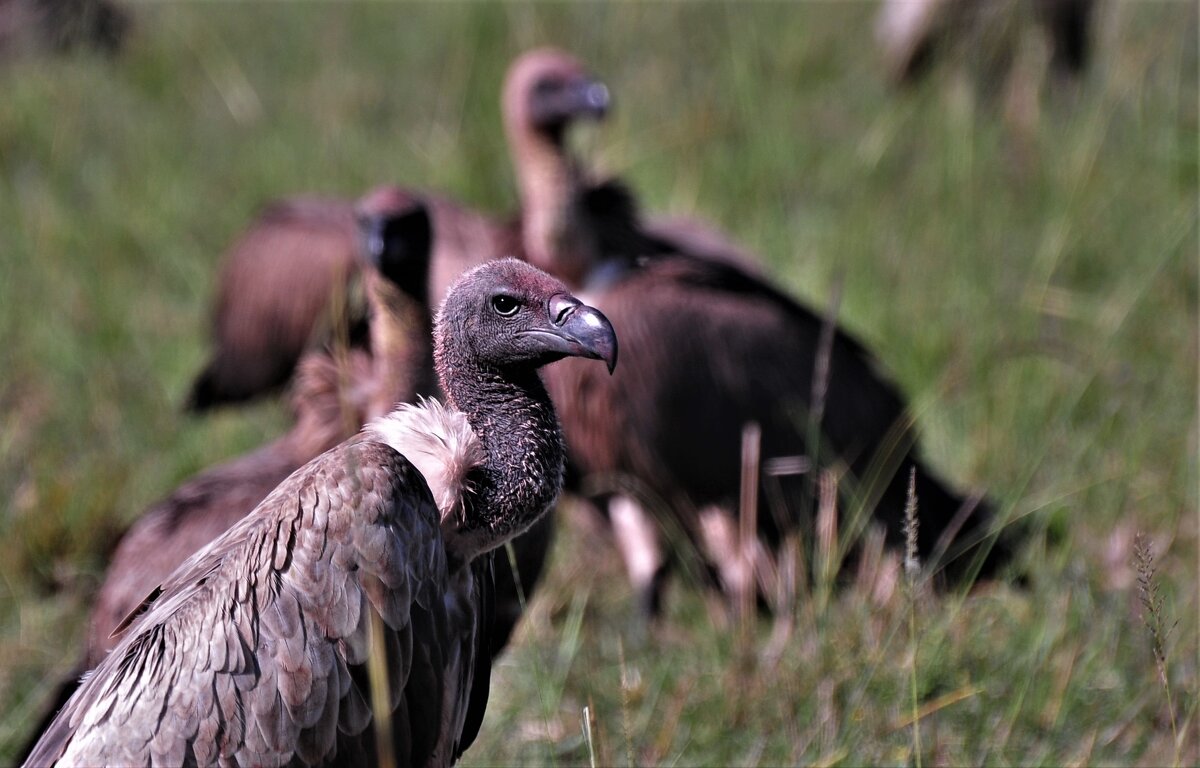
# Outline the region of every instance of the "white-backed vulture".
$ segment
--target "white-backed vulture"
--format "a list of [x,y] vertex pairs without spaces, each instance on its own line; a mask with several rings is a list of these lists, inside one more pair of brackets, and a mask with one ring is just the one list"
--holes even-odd
[[[657,608],[665,559],[657,539],[662,527],[686,531],[715,563],[721,581],[730,592],[754,589],[752,566],[729,539],[737,530],[742,429],[750,421],[762,426],[762,459],[773,469],[776,459],[799,458],[826,468],[849,468],[840,485],[845,508],[865,504],[893,542],[900,541],[908,468],[915,465],[923,557],[940,553],[939,539],[961,527],[959,541],[977,541],[992,522],[987,504],[965,501],[945,487],[915,456],[913,432],[903,399],[860,343],[833,325],[817,445],[807,439],[823,322],[739,259],[715,247],[691,249],[687,240],[670,238],[641,223],[632,195],[618,182],[589,183],[565,149],[562,132],[522,132],[520,120],[510,120],[509,138],[525,210],[539,212],[523,229],[526,257],[585,294],[606,312],[622,337],[626,355],[638,360],[608,380],[568,363],[547,373],[548,384],[562,416],[570,457],[584,486],[610,489],[596,499],[606,506],[640,601],[651,612]],[[801,511],[811,508],[814,480],[812,476],[767,478],[759,494],[758,528],[767,543],[800,523]],[[1003,545],[989,541],[984,574],[1003,560]],[[954,574],[963,570],[968,558],[958,557],[941,564]],[[506,104],[506,116],[518,114],[519,96]],[[560,52],[539,52],[539,56],[574,61]]]
[[[391,748],[399,764],[450,765],[473,740],[487,697],[487,602],[492,551],[547,512],[563,481],[563,444],[555,412],[536,369],[565,357],[582,356],[616,363],[616,337],[603,315],[573,298],[562,284],[523,262],[508,259],[489,263],[466,274],[449,293],[435,328],[435,360],[448,405],[405,406],[294,472],[248,516],[180,566],[126,630],[116,648],[84,682],[39,741],[26,765],[73,764],[373,764],[377,759],[365,669],[371,651],[386,651]],[[372,633],[385,641],[372,649]]]
[[86,668],[90,669],[113,647],[112,630],[134,609],[145,595],[181,562],[239,521],[285,478],[303,464],[354,434],[367,420],[384,415],[397,404],[435,393],[424,379],[424,357],[431,355],[429,310],[422,298],[411,294],[408,271],[429,260],[430,222],[422,201],[397,189],[388,189],[386,195],[378,189],[361,201],[361,215],[389,222],[389,240],[373,256],[381,265],[365,271],[370,306],[377,322],[371,323],[371,347],[388,352],[369,357],[355,349],[342,356],[313,352],[302,358],[292,398],[297,421],[285,435],[250,453],[204,471],[143,513],[118,544],[91,613]]
[[[567,131],[580,115],[602,116],[610,106],[609,89],[591,75],[579,60],[561,49],[547,47],[530,50],[517,58],[507,72],[502,93],[502,111],[506,136],[518,184],[520,199],[520,238],[525,259],[573,284],[579,284],[594,263],[601,259],[607,242],[598,242],[598,238],[621,238],[627,234],[621,230],[628,218],[628,196],[619,182],[598,181],[566,147]],[[691,216],[649,217],[635,234],[639,244],[653,243],[655,249],[666,252],[684,251],[756,269],[754,256],[736,244],[727,234]]]

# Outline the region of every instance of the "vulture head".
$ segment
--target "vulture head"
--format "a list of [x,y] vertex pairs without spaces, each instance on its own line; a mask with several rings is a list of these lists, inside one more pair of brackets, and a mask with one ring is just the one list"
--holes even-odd
[[551,507],[562,485],[565,453],[561,429],[553,406],[537,372],[538,367],[572,356],[603,360],[611,373],[617,361],[617,340],[610,322],[597,310],[573,298],[562,283],[530,265],[511,258],[485,263],[462,276],[449,292],[435,323],[434,344],[437,371],[449,403],[464,415],[487,458],[466,477],[468,490],[456,524],[443,527],[449,552],[466,561],[515,537],[533,525]]
[[427,208],[418,196],[396,186],[379,186],[360,198],[355,207],[361,242],[361,252],[366,261],[393,284],[409,295],[423,302],[427,300],[430,250],[433,236],[430,218]]
[[572,296],[564,284],[535,267],[515,259],[502,259],[485,264],[465,274],[451,290],[440,311],[435,331],[435,346],[439,371],[444,380],[454,380],[451,372],[462,367],[467,355],[480,369],[504,375],[517,375],[570,356],[603,360],[611,373],[617,362],[617,340],[611,325],[601,312]]
[[364,263],[363,273],[370,309],[370,346],[373,360],[372,393],[367,415],[381,415],[391,410],[397,402],[411,401],[418,395],[432,395],[436,389],[433,377],[430,332],[429,279],[431,258],[432,228],[429,211],[420,197],[398,187],[384,186],[373,190],[356,202],[355,209],[360,239],[359,256]]
[[579,61],[561,50],[550,48],[540,48],[523,54],[509,67],[503,90],[502,104],[507,128],[512,139],[520,135],[535,134],[549,139],[556,145],[561,144],[566,128],[576,119],[603,120],[610,106],[610,96],[606,86],[589,75]]

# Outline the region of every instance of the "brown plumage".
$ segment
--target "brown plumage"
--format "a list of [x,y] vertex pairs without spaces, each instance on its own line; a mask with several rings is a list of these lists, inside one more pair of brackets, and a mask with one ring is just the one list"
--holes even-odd
[[555,499],[562,477],[562,437],[536,368],[567,356],[588,356],[615,364],[616,339],[603,316],[568,295],[563,285],[519,262],[504,259],[472,271],[452,290],[440,316],[436,344],[438,373],[451,406],[406,406],[293,473],[248,516],[180,567],[44,734],[26,764],[217,764],[374,764],[365,673],[372,617],[382,621],[390,683],[392,749],[401,764],[450,764],[472,740],[486,702],[487,614],[491,550],[531,525]]
[[[187,406],[192,411],[203,411],[222,404],[252,399],[271,392],[288,381],[302,353],[320,336],[339,326],[352,331],[356,321],[352,286],[359,270],[356,254],[360,246],[354,201],[297,197],[268,205],[225,255],[217,281],[217,299],[213,317],[213,350],[211,359],[193,383]],[[435,308],[453,279],[475,265],[510,251],[511,229],[447,199],[421,195],[437,234],[429,275],[429,300]],[[372,193],[380,204],[397,191],[395,187],[380,187]]]
[[[291,398],[297,420],[287,434],[263,447],[199,474],[142,515],[117,546],[92,611],[85,669],[92,668],[115,643],[109,635],[147,593],[181,562],[239,521],[288,475],[308,461],[355,433],[364,422],[387,413],[396,403],[412,401],[419,395],[434,394],[418,362],[430,356],[428,307],[421,300],[405,293],[404,275],[368,269],[366,278],[374,315],[372,346],[388,353],[369,357],[359,349],[340,355],[310,352],[302,359]],[[429,263],[428,215],[420,201],[395,189],[385,198],[377,193],[363,200],[363,214],[403,222],[411,231],[390,237],[389,247],[396,262]]]
[[[908,468],[916,467],[921,557],[927,562],[943,554],[942,536],[962,527],[948,555],[931,564],[955,577],[971,574],[972,556],[962,556],[962,546],[984,540],[982,571],[989,574],[1004,560],[1005,548],[986,539],[993,516],[985,504],[955,495],[917,458],[911,422],[899,390],[881,374],[871,354],[845,332],[832,327],[823,409],[815,445],[808,439],[824,322],[775,288],[731,265],[679,255],[659,257],[607,278],[609,282],[584,293],[610,317],[623,339],[627,365],[608,382],[570,364],[550,373],[548,384],[560,408],[571,457],[592,486],[608,490],[601,500],[620,499],[624,517],[639,509],[659,519],[660,527],[685,531],[716,566],[720,580],[730,595],[755,588],[753,572],[728,539],[737,528],[742,428],[751,421],[761,426],[764,467],[795,457],[839,473],[843,509],[864,509],[884,527],[889,541],[901,545]],[[804,474],[761,477],[757,520],[760,534],[769,545],[811,516],[814,480],[811,470]],[[646,609],[654,610],[660,601],[662,554],[650,564],[627,563]],[[853,536],[854,527],[842,520],[843,536]]]

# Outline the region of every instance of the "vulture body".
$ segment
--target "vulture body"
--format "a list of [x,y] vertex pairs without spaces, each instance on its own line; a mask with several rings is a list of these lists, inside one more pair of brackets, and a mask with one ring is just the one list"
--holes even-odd
[[[962,554],[962,542],[985,543],[981,574],[990,574],[1006,557],[1005,545],[987,540],[993,515],[983,502],[958,497],[916,457],[915,439],[900,391],[880,373],[871,355],[852,336],[832,326],[817,445],[808,440],[825,322],[767,283],[730,265],[681,255],[661,255],[642,264],[597,272],[604,281],[583,293],[608,316],[622,336],[626,365],[608,382],[568,363],[549,373],[548,384],[561,414],[571,460],[609,506],[619,535],[641,535],[642,542],[620,542],[643,607],[652,612],[658,607],[665,559],[655,538],[657,529],[683,530],[716,566],[721,584],[731,596],[756,589],[752,569],[764,569],[736,554],[743,426],[754,422],[760,426],[763,467],[809,464],[836,470],[844,509],[866,509],[884,528],[888,541],[902,547],[908,471],[915,466],[922,562],[946,550],[943,533],[959,542],[938,565],[954,578],[971,574],[971,558]],[[759,481],[758,531],[768,545],[799,525],[812,510],[815,479],[809,473],[763,473]],[[636,520],[646,514],[659,518],[656,526]]]
[[[716,566],[720,581],[731,595],[755,589],[755,571],[769,571],[758,555],[744,555],[736,540],[743,426],[760,424],[762,459],[773,474],[761,482],[757,522],[766,544],[800,525],[804,511],[811,509],[815,478],[794,473],[806,463],[845,472],[840,484],[844,507],[869,509],[893,542],[901,542],[908,469],[916,466],[922,555],[942,554],[946,538],[977,542],[991,526],[989,509],[946,488],[916,457],[911,423],[900,391],[879,372],[870,354],[849,334],[824,322],[768,282],[749,261],[721,239],[680,237],[641,222],[633,196],[618,182],[592,183],[565,149],[563,130],[529,131],[521,110],[536,112],[522,99],[527,90],[518,74],[506,89],[506,125],[526,216],[522,232],[526,258],[588,295],[615,323],[631,363],[609,380],[568,363],[548,372],[548,383],[560,412],[580,490],[592,492],[608,514],[640,600],[648,611],[657,610],[666,561],[658,540],[662,528],[685,531]],[[815,445],[808,435],[818,377],[826,392]],[[560,72],[582,67],[565,53],[543,50],[541,60],[557,58]],[[828,373],[816,376],[823,331],[829,335]],[[1004,558],[999,544],[982,565],[987,574]],[[966,557],[949,560],[950,572],[965,571]],[[543,78],[531,62],[525,79]]]
[[118,645],[85,680],[36,745],[26,764],[217,764],[370,765],[378,762],[365,666],[371,651],[386,653],[391,741],[382,743],[401,764],[450,765],[473,740],[487,697],[491,551],[534,523],[554,501],[563,478],[562,436],[536,369],[567,356],[587,356],[616,365],[616,337],[601,314],[570,296],[563,285],[521,262],[501,260],[469,272],[449,294],[436,331],[437,368],[449,405],[405,406],[295,471],[248,516],[181,565],[149,599],[146,611],[130,620]]
[[59,53],[82,47],[87,47],[111,56],[119,54],[133,24],[130,13],[119,4],[104,0],[0,0],[0,59],[25,53],[44,51]]
[[[975,0],[885,0],[880,10],[876,26],[876,35],[891,77],[899,83],[912,83],[924,76],[941,51],[959,37],[977,45],[979,32],[1012,25],[1012,17],[1022,14],[1032,17],[1044,34],[1050,54],[1050,67],[1060,77],[1077,78],[1083,75],[1091,55],[1095,0],[1019,0],[1007,3]],[[998,52],[1001,58],[1010,59],[1014,51],[1006,49]]]

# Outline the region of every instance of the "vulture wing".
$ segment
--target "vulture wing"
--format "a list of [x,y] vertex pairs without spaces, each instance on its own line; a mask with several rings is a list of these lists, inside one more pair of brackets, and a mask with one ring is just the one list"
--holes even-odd
[[[437,507],[423,477],[406,458],[382,443],[362,441],[344,443],[298,470],[225,535],[185,561],[45,733],[26,764],[208,764],[229,760],[242,764],[319,764],[339,755],[339,762],[373,759],[365,668],[372,619],[382,620],[389,664],[394,743],[400,763],[446,762],[458,748],[445,727],[429,729],[430,712],[463,721],[465,706],[451,700],[473,685],[469,669],[463,681],[446,681],[445,675],[474,662],[464,652],[444,647],[455,620]],[[458,598],[469,604],[474,570],[457,570]]]

